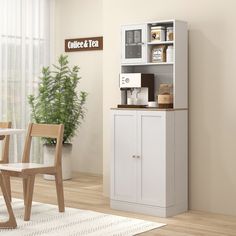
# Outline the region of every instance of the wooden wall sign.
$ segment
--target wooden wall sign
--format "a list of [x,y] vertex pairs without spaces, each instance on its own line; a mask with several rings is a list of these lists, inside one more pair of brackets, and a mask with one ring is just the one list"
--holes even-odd
[[103,37],[91,37],[89,38],[84,38],[70,39],[66,39],[65,42],[65,52],[81,51],[98,50],[102,50],[103,48]]

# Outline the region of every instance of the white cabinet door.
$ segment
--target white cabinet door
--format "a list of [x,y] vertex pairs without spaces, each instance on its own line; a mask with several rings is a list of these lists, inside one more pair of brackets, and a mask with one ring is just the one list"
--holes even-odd
[[[138,154],[139,158],[138,165],[138,194],[139,198],[138,201],[143,204],[153,205],[162,207],[166,207],[168,197],[166,195],[166,185],[167,177],[167,173],[166,146],[167,135],[166,132],[166,117],[167,112],[157,111],[146,111],[142,112],[137,112],[138,132]],[[168,174],[171,170],[168,170]]]
[[135,156],[137,152],[136,153],[137,141],[137,132],[136,111],[113,111],[112,114],[112,137],[113,142],[112,146],[112,150],[111,175],[111,195],[112,199],[129,201],[134,203],[136,200],[136,184],[137,180],[136,169],[136,160]]
[[126,64],[131,63],[143,63],[147,62],[147,52],[146,47],[147,49],[147,25],[143,24],[139,25],[135,25],[125,26],[122,27],[122,63]]

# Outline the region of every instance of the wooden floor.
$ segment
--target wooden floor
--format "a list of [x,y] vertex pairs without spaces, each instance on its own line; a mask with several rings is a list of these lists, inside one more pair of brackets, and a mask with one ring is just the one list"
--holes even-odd
[[[77,174],[73,180],[64,182],[65,202],[67,207],[71,207],[83,209],[87,209],[105,213],[131,217],[164,223],[168,224],[167,226],[141,234],[141,235],[152,236],[165,236],[185,236],[189,235],[199,236],[203,235],[210,236],[220,236],[225,235],[236,236],[236,217],[225,216],[221,215],[192,211],[170,218],[161,218],[113,210],[109,206],[109,199],[102,196],[102,178],[97,176],[85,174]],[[53,181],[44,181],[40,175],[36,180],[34,195],[34,201],[44,202],[52,204],[56,204],[56,193],[54,183]],[[13,197],[22,198],[22,185],[20,179],[12,179],[12,187]]]

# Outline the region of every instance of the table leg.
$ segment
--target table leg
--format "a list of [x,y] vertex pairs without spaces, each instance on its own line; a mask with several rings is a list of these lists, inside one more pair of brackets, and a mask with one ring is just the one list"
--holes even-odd
[[13,212],[12,208],[7,191],[5,185],[2,174],[0,172],[0,185],[3,195],[7,209],[9,216],[9,220],[5,222],[0,222],[0,228],[16,228],[17,226],[16,220]]

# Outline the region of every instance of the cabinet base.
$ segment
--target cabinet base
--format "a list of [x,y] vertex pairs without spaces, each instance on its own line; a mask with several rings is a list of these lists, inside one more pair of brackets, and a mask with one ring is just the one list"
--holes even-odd
[[114,209],[125,211],[140,213],[150,215],[161,217],[168,217],[176,215],[187,211],[188,210],[187,203],[185,203],[169,207],[161,207],[146,205],[134,203],[127,202],[115,200],[110,200],[110,206],[113,210]]

